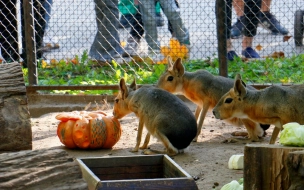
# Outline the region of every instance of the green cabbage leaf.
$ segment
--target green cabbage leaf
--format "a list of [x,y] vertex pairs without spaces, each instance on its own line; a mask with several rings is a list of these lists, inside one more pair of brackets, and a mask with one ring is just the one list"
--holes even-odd
[[284,125],[283,124],[283,129],[280,134],[280,138],[279,140],[280,144],[288,146],[304,146],[304,125],[301,125],[295,122],[291,122]]

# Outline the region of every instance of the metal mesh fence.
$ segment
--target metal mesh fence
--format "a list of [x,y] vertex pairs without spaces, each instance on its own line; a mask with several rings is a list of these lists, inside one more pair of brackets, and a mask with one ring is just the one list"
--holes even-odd
[[[166,55],[184,57],[188,60],[203,60],[209,58],[216,58],[218,54],[218,46],[216,13],[215,1],[187,0],[183,1],[165,0],[154,1],[134,0],[109,0],[105,1],[97,0],[9,0],[0,0],[1,5],[1,58],[2,62],[22,61],[27,66],[27,37],[32,35],[25,31],[25,25],[29,24],[34,30],[34,53],[39,64],[43,59],[47,64],[61,60],[71,60],[87,51],[89,58],[99,63],[110,62],[114,60],[118,63],[128,63],[138,59],[143,60],[143,64],[165,63]],[[303,54],[302,42],[303,38],[303,0],[284,0],[268,1],[264,0],[261,4],[261,8],[266,14],[259,14],[257,24],[258,24],[257,33],[254,38],[252,46],[262,58],[277,52],[283,52],[285,57]],[[232,16],[230,22],[232,40],[227,45],[241,57],[242,50],[245,16],[235,15],[243,8],[240,0],[233,1]],[[33,25],[24,20],[24,4],[29,2],[32,6]],[[251,17],[248,22],[253,22]]]

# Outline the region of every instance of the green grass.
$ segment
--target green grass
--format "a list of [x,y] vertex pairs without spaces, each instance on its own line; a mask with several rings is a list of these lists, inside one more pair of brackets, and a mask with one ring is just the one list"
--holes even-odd
[[[100,66],[88,59],[88,55],[86,51],[80,57],[76,56],[73,60],[61,60],[55,63],[48,67],[44,67],[42,60],[38,64],[38,85],[48,86],[55,85],[103,85],[118,84],[121,77],[124,77],[129,84],[133,79],[135,77],[138,84],[155,84],[160,76],[165,70],[167,65],[159,64],[161,65],[145,63],[145,60],[141,62],[131,62],[120,65],[113,61],[110,65],[104,66]],[[228,78],[234,78],[237,73],[240,73],[244,81],[248,83],[260,84],[277,83],[292,83],[294,84],[303,83],[304,79],[304,54],[300,54],[289,58],[267,58],[263,60],[253,60],[245,62],[240,58],[228,63]],[[196,60],[184,61],[183,63],[187,71],[195,71],[199,69],[204,69],[217,76],[219,72],[219,64],[218,59],[208,59],[206,60]],[[100,94],[109,93],[109,91],[101,91],[87,91],[81,93],[88,94]],[[53,93],[64,93],[77,94],[81,92],[77,91],[53,91]],[[28,72],[26,68],[23,69],[26,84],[28,84]]]

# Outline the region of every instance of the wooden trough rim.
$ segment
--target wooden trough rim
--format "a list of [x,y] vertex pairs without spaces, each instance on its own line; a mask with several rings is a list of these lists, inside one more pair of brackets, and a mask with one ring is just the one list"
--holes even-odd
[[[88,160],[92,160],[96,159],[97,160],[102,158],[103,159],[125,159],[129,158],[134,159],[143,159],[151,157],[158,157],[163,160],[165,160],[170,164],[171,164],[178,169],[182,176],[181,177],[171,178],[166,178],[164,179],[170,180],[193,180],[194,182],[193,178],[172,159],[167,155],[165,154],[158,154],[154,155],[142,155],[130,156],[126,156],[96,157],[82,157],[76,158],[76,160],[79,164],[83,174],[83,178],[87,181],[89,188],[90,189],[97,189],[100,183],[105,183],[105,182],[109,183],[124,182],[136,182],[140,179],[133,179],[111,180],[102,180],[97,177],[84,162],[83,160],[87,159]],[[141,179],[139,180],[143,182],[154,181],[159,180],[157,179],[162,179],[164,178],[155,178],[153,179]]]

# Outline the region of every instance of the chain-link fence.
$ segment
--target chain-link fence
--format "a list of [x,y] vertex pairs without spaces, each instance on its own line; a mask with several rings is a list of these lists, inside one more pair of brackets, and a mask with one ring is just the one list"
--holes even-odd
[[[145,0],[109,0],[105,1],[99,0],[10,0],[0,0],[1,5],[1,60],[5,62],[20,61],[26,66],[34,62],[34,66],[43,60],[48,64],[55,60],[70,60],[87,52],[90,59],[102,63],[114,60],[118,63],[127,63],[139,57],[147,64],[151,64],[146,58],[155,63],[165,62],[166,55],[184,57],[188,60],[201,60],[218,57],[221,42],[225,41],[224,46],[233,51],[239,56],[247,56],[242,47],[244,34],[246,34],[244,24],[252,24],[250,33],[254,31],[254,26],[258,24],[257,32],[252,43],[253,50],[261,57],[265,57],[275,52],[283,52],[286,58],[294,55],[303,54],[302,42],[303,38],[303,0],[296,0],[256,1],[251,6],[261,7],[262,12],[255,16],[254,10],[250,8],[250,13],[245,15],[242,0],[227,1],[228,4],[232,3],[231,20],[227,19],[227,23],[231,29],[231,42],[220,38],[226,28],[219,28],[216,13],[216,1],[187,0],[182,1],[168,0],[151,1]],[[223,54],[229,59],[229,55],[224,50]],[[249,56],[254,56],[254,52],[249,52]],[[229,12],[225,17],[229,18]],[[32,54],[36,58],[31,58]]]

